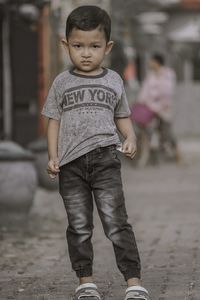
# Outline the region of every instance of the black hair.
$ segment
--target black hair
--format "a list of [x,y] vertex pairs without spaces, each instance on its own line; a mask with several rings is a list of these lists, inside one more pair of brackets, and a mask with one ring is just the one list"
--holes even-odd
[[151,57],[152,59],[156,61],[159,65],[164,66],[165,64],[165,59],[163,55],[159,53],[154,53]]
[[72,11],[68,17],[66,23],[66,38],[67,40],[72,30],[75,28],[85,31],[89,31],[95,29],[99,26],[100,26],[100,28],[104,30],[107,43],[110,39],[111,29],[111,20],[107,12],[99,7],[90,5],[85,5],[77,8]]

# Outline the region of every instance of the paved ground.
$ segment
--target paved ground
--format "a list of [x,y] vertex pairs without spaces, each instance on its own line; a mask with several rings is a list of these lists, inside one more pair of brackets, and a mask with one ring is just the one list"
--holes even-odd
[[[149,167],[141,170],[136,169],[126,161],[123,165],[123,178],[129,216],[135,231],[142,259],[144,284],[151,292],[152,300],[200,300],[200,235],[199,231],[200,225],[200,160],[193,158],[186,148],[186,164],[178,167],[174,165],[161,165],[156,168]],[[67,248],[65,238],[65,229],[67,222],[61,199],[57,193],[38,189],[35,200],[35,204],[28,221],[24,221],[21,225],[1,226],[0,231],[0,299],[41,300],[69,300],[77,283],[76,279],[71,269],[67,254]],[[110,242],[105,238],[98,218],[95,213],[95,220],[96,226],[93,239],[95,251],[95,277],[100,289],[106,300],[111,299],[122,300],[125,287],[123,280],[116,267]]]

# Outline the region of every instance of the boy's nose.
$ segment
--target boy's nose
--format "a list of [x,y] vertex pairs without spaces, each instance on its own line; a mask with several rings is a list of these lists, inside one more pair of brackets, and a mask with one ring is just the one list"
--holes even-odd
[[83,57],[86,58],[90,57],[91,55],[89,49],[85,48],[82,54]]

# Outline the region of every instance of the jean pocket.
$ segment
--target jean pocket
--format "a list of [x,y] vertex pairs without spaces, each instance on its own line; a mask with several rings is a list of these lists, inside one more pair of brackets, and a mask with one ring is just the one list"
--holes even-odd
[[114,160],[120,161],[120,159],[119,159],[117,151],[115,147],[111,147],[109,150],[109,151],[111,155]]

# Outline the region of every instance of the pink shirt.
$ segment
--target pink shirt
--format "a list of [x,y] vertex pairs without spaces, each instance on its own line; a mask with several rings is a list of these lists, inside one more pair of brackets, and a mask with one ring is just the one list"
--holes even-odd
[[151,71],[147,76],[143,83],[140,91],[138,97],[138,101],[145,104],[153,111],[159,116],[166,121],[170,121],[172,113],[172,109],[171,108],[175,85],[176,81],[176,77],[174,71],[167,67],[162,67],[158,73]]

